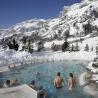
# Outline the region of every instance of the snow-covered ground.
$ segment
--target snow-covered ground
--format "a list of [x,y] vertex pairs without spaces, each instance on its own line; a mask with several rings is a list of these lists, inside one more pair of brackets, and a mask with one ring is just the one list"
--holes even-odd
[[[81,42],[79,37],[75,38],[69,38],[68,41],[70,43],[70,47],[72,44],[76,46],[76,45],[78,42],[79,50],[83,51],[84,50],[85,50],[86,43],[87,45],[88,43],[89,51],[92,51],[92,47],[94,52],[95,50],[96,52],[96,47],[98,44],[98,37],[97,36],[95,37],[90,38],[90,35],[88,35],[84,37],[80,37],[84,40],[82,41]],[[55,41],[46,42],[44,45],[45,48],[51,48],[53,43],[56,45],[62,45],[64,42],[64,40],[53,40]]]
[[[33,54],[31,54],[25,51],[21,51],[15,52],[17,51],[6,49],[8,50],[0,50],[0,66],[9,65],[9,64],[24,63],[22,64],[29,62],[33,62],[31,63],[38,62],[46,62],[48,59],[48,61],[57,60],[93,60],[93,59],[96,55],[96,47],[98,43],[98,37],[95,37],[91,38],[85,37],[83,42],[81,43],[82,42],[78,41],[78,44],[80,51],[76,52],[65,52],[59,51],[55,52],[49,51],[37,52],[33,52]],[[57,45],[62,45],[64,42],[64,40],[59,41],[57,40],[53,40],[55,41],[47,42],[45,43],[44,47],[47,48],[51,48],[52,44],[55,43]],[[71,40],[73,43],[71,44],[76,45],[77,42],[74,42],[74,41],[78,39],[76,37],[76,39],[75,38],[67,40],[70,42]],[[88,52],[84,51],[86,44],[88,44],[89,48]],[[91,49],[93,46],[93,51],[91,51]],[[38,48],[36,46],[36,44],[34,48]]]
[[51,61],[56,61],[71,60],[93,60],[96,55],[96,53],[94,52],[78,51],[80,52],[60,52],[62,51],[54,52],[51,51],[49,52],[50,51],[46,52],[36,53],[36,52],[32,54],[30,54],[24,51],[20,52],[18,52],[11,50],[6,51],[0,52],[0,66],[2,66],[12,64],[18,64],[18,63],[22,64],[29,63],[27,62],[32,63],[44,62]]
[[11,65],[20,66],[24,64],[28,64],[32,63],[33,65],[37,63],[42,63],[56,61],[72,60],[78,60],[87,61],[91,61],[96,57],[96,53],[94,52],[79,51],[77,52],[64,52],[60,51],[56,52],[49,51],[45,52],[38,52],[40,53],[36,52],[38,53],[35,52],[32,54],[25,52],[26,51],[17,52],[13,50],[6,50],[8,51],[4,51],[0,52],[0,72],[5,71],[9,71],[9,69],[7,68],[10,64],[11,67]]

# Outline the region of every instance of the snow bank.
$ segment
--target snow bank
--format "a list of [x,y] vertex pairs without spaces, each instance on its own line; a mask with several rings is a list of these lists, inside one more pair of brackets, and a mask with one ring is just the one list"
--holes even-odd
[[94,52],[87,52],[83,51],[75,52],[60,52],[62,51],[54,52],[47,52],[43,54],[43,52],[41,53],[33,53],[31,56],[31,54],[24,51],[17,52],[12,50],[8,51],[6,51],[0,52],[0,66],[2,66],[12,64],[16,64],[21,63],[19,64],[24,64],[29,62],[30,63],[35,63],[33,64],[41,62],[42,63],[49,61],[56,61],[71,60],[93,60],[96,55],[96,53]]
[[44,52],[37,52],[36,54],[36,52],[31,55],[31,54],[24,51],[17,52],[13,50],[8,50],[10,51],[4,51],[0,52],[0,72],[9,71],[8,65],[9,67],[9,65],[13,65],[13,63],[16,67],[20,66],[19,67],[24,64],[28,64],[27,65],[32,63],[34,65],[38,63],[45,63],[49,62],[60,61],[60,62],[66,60],[80,60],[85,61],[83,60],[88,61],[89,61],[93,60],[96,56],[96,53],[94,52],[78,51],[80,52],[60,52],[62,51],[54,52],[50,51]]
[[20,63],[24,62],[28,60],[31,60],[32,58],[31,54],[28,53],[24,51],[17,52],[13,50],[8,50],[6,51],[0,51],[0,66],[8,65],[11,64]]
[[95,52],[88,52],[84,51],[80,51],[78,52],[67,52],[63,53],[63,52],[53,54],[53,57],[55,57],[55,59],[59,59],[66,60],[64,59],[69,60],[93,60],[96,55]]

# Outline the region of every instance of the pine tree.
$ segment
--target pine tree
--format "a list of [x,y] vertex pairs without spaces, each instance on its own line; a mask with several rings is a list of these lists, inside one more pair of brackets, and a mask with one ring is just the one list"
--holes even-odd
[[51,48],[54,52],[55,50],[55,43],[53,43]]
[[96,55],[98,55],[98,45],[97,43],[96,50]]
[[63,43],[62,48],[63,53],[64,52],[68,50],[69,44],[67,41],[67,40]]
[[33,46],[31,46],[31,42],[29,38],[28,43],[28,50],[31,54],[33,51]]
[[89,47],[87,43],[84,50],[86,51],[89,51]]
[[72,43],[71,50],[72,51],[74,51],[74,45]]
[[40,52],[41,52],[42,49],[43,51],[44,47],[44,43],[45,42],[41,41],[39,43],[38,41],[38,46],[37,51]]
[[92,45],[91,51],[93,51],[94,50]]
[[92,33],[92,26],[89,21],[87,24],[83,25],[83,27],[85,34],[86,35],[90,33]]
[[75,51],[79,51],[79,47],[77,42],[76,44]]

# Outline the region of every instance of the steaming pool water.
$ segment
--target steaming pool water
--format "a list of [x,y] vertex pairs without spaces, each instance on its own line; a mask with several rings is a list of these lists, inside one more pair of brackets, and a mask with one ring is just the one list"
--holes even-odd
[[[31,65],[27,65],[22,68],[19,70],[15,70],[10,72],[2,73],[0,76],[0,82],[6,82],[4,81],[8,79],[12,80],[17,78],[21,83],[22,84],[30,84],[31,80],[35,80],[35,82],[37,86],[38,87],[43,86],[45,90],[46,94],[47,97],[45,98],[94,98],[90,96],[84,92],[82,87],[80,87],[78,81],[79,77],[85,70],[86,69],[82,66],[87,66],[85,62],[85,64],[79,61],[65,61],[63,62],[53,62],[41,64]],[[61,74],[64,79],[64,87],[58,90],[54,87],[53,82],[53,81],[55,77],[57,72],[61,72]],[[68,91],[67,87],[67,83],[68,77],[70,72],[71,72],[76,76],[77,80],[77,84],[75,88],[71,91],[72,92]],[[38,71],[40,74],[38,77],[36,74]]]

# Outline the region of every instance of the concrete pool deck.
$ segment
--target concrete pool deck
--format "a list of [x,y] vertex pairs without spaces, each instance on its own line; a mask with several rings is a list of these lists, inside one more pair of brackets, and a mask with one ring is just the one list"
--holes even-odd
[[9,66],[1,66],[0,69],[0,73],[9,71],[11,70],[7,67]]
[[0,98],[37,98],[37,91],[34,90],[27,85],[25,84],[23,85],[21,85],[16,87],[2,88],[0,90]]

